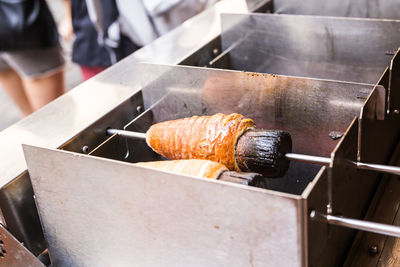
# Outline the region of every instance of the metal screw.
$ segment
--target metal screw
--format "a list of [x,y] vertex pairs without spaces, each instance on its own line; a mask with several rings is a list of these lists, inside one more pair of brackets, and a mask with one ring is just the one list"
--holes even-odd
[[82,147],[82,151],[84,154],[88,154],[89,152],[89,147],[86,145]]
[[332,131],[329,133],[329,137],[334,140],[340,139],[343,135],[343,133],[338,131]]
[[332,215],[332,208],[331,204],[327,204],[327,213],[328,215]]
[[313,210],[309,213],[311,214],[309,215],[311,219],[315,218],[316,214],[315,210]]
[[216,55],[219,53],[219,49],[218,48],[214,48],[213,50],[213,54]]
[[376,255],[379,251],[378,246],[376,245],[373,245],[369,246],[368,252],[372,255]]
[[395,55],[396,52],[394,51],[385,51],[385,55],[392,55],[390,56]]
[[138,105],[136,109],[138,113],[141,113],[143,108],[142,107],[140,104],[139,107]]

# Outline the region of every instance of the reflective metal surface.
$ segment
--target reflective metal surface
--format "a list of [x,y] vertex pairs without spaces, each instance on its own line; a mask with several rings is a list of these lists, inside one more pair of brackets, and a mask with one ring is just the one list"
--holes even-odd
[[332,234],[331,227],[326,223],[321,223],[320,221],[312,220],[309,215],[313,210],[322,213],[326,212],[326,204],[328,203],[327,192],[328,171],[327,167],[323,167],[313,181],[307,186],[302,195],[306,202],[304,212],[306,216],[307,234],[308,260],[309,266],[338,266],[337,248],[333,249],[331,245],[330,245],[335,238]]
[[[215,264],[229,257],[234,245],[234,256],[248,261],[236,261],[238,265],[265,265],[270,252],[281,259],[276,265],[342,265],[354,234],[351,230],[307,220],[310,209],[326,213],[326,205],[332,197],[333,211],[357,218],[362,218],[381,178],[379,174],[346,166],[344,159],[382,164],[387,164],[400,135],[397,97],[391,100],[390,95],[397,95],[397,62],[393,61],[392,68],[385,71],[379,83],[385,87],[385,93],[376,89],[370,96],[372,85],[235,72],[212,72],[208,70],[172,69],[164,66],[143,68],[143,95],[134,93],[140,90],[138,61],[175,64],[184,60],[186,64],[210,65],[225,68],[236,62],[276,73],[271,67],[293,74],[361,82],[375,83],[398,46],[399,22],[350,19],[270,16],[270,27],[266,29],[260,16],[226,15],[224,30],[238,22],[251,27],[235,32],[226,30],[224,34],[233,36],[232,42],[226,43],[228,39],[219,37],[221,11],[232,12],[255,9],[266,10],[265,1],[221,1],[217,6],[189,21],[177,29],[59,99],[25,120],[0,133],[0,156],[4,165],[0,170],[0,209],[11,232],[37,255],[44,247],[40,225],[32,197],[33,193],[20,148],[22,142],[50,148],[62,147],[63,149],[131,162],[159,159],[141,140],[129,140],[120,136],[107,137],[106,132],[107,127],[143,132],[152,124],[161,120],[219,112],[241,112],[255,117],[259,127],[287,129],[296,133],[296,152],[328,157],[339,141],[331,136],[342,136],[354,116],[358,116],[360,107],[367,101],[360,116],[358,155],[354,134],[346,147],[340,146],[333,157],[333,172],[328,175],[327,168],[304,163],[293,163],[287,178],[268,181],[269,188],[294,195],[266,192],[274,198],[274,203],[264,203],[264,191],[253,191],[217,182],[190,180],[201,185],[195,199],[188,199],[189,206],[201,209],[204,203],[216,205],[209,197],[204,202],[200,190],[217,189],[261,202],[263,209],[277,208],[285,211],[278,216],[294,216],[289,219],[264,217],[253,211],[245,221],[228,220],[229,216],[242,219],[238,211],[223,209],[222,197],[230,198],[223,193],[213,212],[226,212],[227,218],[215,217],[228,225],[226,229],[219,224],[211,230],[207,228],[208,206],[199,212],[190,210],[183,216],[176,211],[165,213],[178,205],[173,200],[182,201],[189,197],[180,192],[166,197],[162,191],[152,200],[146,192],[155,193],[160,177],[174,177],[185,188],[188,177],[163,174],[146,173],[150,181],[137,177],[138,170],[126,163],[95,159],[65,152],[40,150],[56,157],[47,159],[30,156],[40,163],[35,168],[43,170],[58,170],[75,180],[77,176],[83,178],[77,182],[78,189],[66,180],[44,185],[43,195],[49,194],[58,201],[64,196],[74,201],[46,202],[46,214],[68,230],[88,235],[62,236],[62,242],[82,241],[74,252],[87,263],[92,260],[97,263],[98,257],[86,257],[87,250],[107,262],[109,255],[118,257],[121,247],[127,250],[133,239],[139,249],[128,255],[141,259],[141,265],[149,265],[150,255],[147,245],[155,245],[156,251],[151,251],[151,256],[160,256],[159,266],[167,259],[178,259],[170,265],[189,265],[200,250],[201,265],[212,258]],[[384,6],[393,2],[377,3],[366,0],[341,2],[347,16],[367,11],[367,17],[386,16],[388,11],[398,14],[396,4],[382,12]],[[243,230],[238,244],[228,238],[228,234],[246,224],[251,217],[268,221],[257,221],[260,229]],[[276,227],[296,224],[296,228],[285,233],[298,239],[280,240]],[[155,201],[161,201],[160,210],[164,225],[155,224],[152,208]],[[112,219],[120,215],[138,218],[133,224],[125,225]],[[187,214],[199,219],[196,225],[185,222]],[[183,239],[194,232],[199,235],[187,245]],[[247,212],[254,207],[254,203],[237,204]],[[55,171],[43,175],[48,179],[60,179]],[[328,180],[338,183],[327,195]],[[69,215],[75,227],[62,220],[64,213]],[[56,247],[62,256],[67,256],[64,244]],[[278,247],[270,247],[269,238],[279,240]],[[369,3],[368,8],[357,10],[357,3]],[[272,236],[267,236],[264,228],[271,228],[270,222],[274,231]],[[123,170],[123,183],[113,183]],[[112,204],[122,207],[134,199],[133,206],[116,209]],[[335,1],[330,1],[320,12],[328,11]],[[168,229],[155,237],[153,229]],[[171,236],[177,238],[166,246],[159,238],[171,241]],[[168,226],[171,217],[183,219]],[[48,233],[60,233],[50,224]],[[84,246],[85,241],[94,243],[93,249]],[[96,195],[93,199],[86,198],[85,192]],[[211,255],[206,243],[214,244]],[[182,255],[179,246],[190,251]],[[291,245],[292,251],[278,248]],[[300,10],[313,0],[305,0]],[[235,34],[241,33],[241,38],[233,41]],[[389,112],[382,114],[382,103]],[[95,228],[81,223],[88,220]],[[93,190],[96,185],[108,190]],[[115,230],[116,235],[109,235],[109,229]],[[224,228],[222,236],[214,234]],[[110,244],[103,240],[119,240]],[[270,56],[269,46],[276,57]],[[381,247],[368,243],[370,248]],[[383,254],[391,254],[386,247]],[[119,250],[110,250],[114,244]],[[265,42],[268,46],[260,46],[260,42]],[[138,182],[146,186],[139,189]],[[142,210],[143,214],[134,214],[138,210]],[[81,213],[72,214],[77,208]],[[62,192],[60,196],[52,189]],[[387,95],[387,102],[381,100]],[[103,166],[109,172],[103,173]],[[314,3],[315,8],[322,3]]]
[[[21,147],[22,142],[51,148],[59,147],[83,131],[139,89],[139,80],[137,74],[137,62],[142,61],[176,64],[217,36],[220,32],[220,12],[229,12],[267,11],[270,7],[270,1],[262,0],[224,0],[218,2],[215,6],[200,14],[164,36],[93,78],[77,87],[28,117],[22,120],[0,133],[0,157],[2,161],[0,168],[0,207],[10,231],[34,253],[38,254],[46,247],[42,236],[39,220],[33,200],[33,195]],[[81,151],[81,139],[69,144]],[[96,137],[88,148],[90,149],[98,144]]]
[[2,224],[0,224],[0,266],[13,267],[22,267],[20,266],[29,267],[45,267],[28,249],[24,247],[22,243],[21,243],[12,236]]
[[389,74],[388,107],[388,113],[395,114],[399,115],[400,113],[400,49],[398,49],[391,61],[389,69]]
[[351,17],[373,18],[388,19],[400,19],[400,2],[396,0],[386,0],[382,1],[370,0],[332,0],[328,1],[312,0],[304,0],[300,1],[296,0],[274,0],[274,12],[281,14],[296,14],[305,15],[328,16]]
[[[146,64],[142,64],[140,75],[143,82],[143,100],[145,109],[151,107],[151,114],[146,121],[141,121],[136,124],[142,124],[142,129],[138,132],[145,132],[152,124],[162,121],[197,115],[209,115],[219,112],[228,114],[234,112],[242,114],[251,118],[255,121],[258,128],[271,129],[280,129],[290,132],[293,140],[293,152],[319,156],[329,156],[338,141],[329,137],[329,133],[333,131],[344,132],[353,118],[358,115],[361,107],[373,86],[365,84],[350,83],[263,74],[210,69]],[[321,166],[293,162],[286,175],[281,179],[271,179],[268,183],[270,189],[296,194],[300,194],[307,185],[316,175]]]
[[131,164],[57,150],[50,150],[25,145],[24,149],[47,242],[52,263],[57,266],[190,266],[219,266],[223,265],[236,266],[306,266],[305,252],[304,248],[303,201],[301,197],[272,191],[217,181],[178,175],[135,166]]
[[220,112],[228,114],[236,112],[252,118],[255,122],[258,128],[271,129],[280,129],[290,132],[293,140],[293,152],[319,156],[329,156],[338,141],[329,137],[329,133],[333,131],[344,132],[354,117],[358,115],[362,106],[373,87],[372,85],[303,78],[264,74],[188,67],[145,64],[141,64],[140,76],[145,86],[142,90],[145,108],[149,107],[164,97],[162,101],[152,109],[153,123],[173,119],[196,115],[207,115]]
[[[259,72],[337,80],[375,84],[384,70],[390,63],[393,54],[388,54],[388,51],[396,51],[400,44],[400,21],[392,20],[357,19],[324,17],[266,14],[222,14],[222,25],[223,31],[221,36],[222,50],[232,49],[226,55],[221,64],[214,62],[213,67]],[[242,41],[237,44],[238,40]]]
[[[397,238],[388,238],[382,235],[365,232],[358,232],[346,259],[345,266],[376,266],[380,263],[380,266],[392,266],[388,263],[396,264],[397,252],[396,245],[399,239]],[[384,175],[377,189],[373,199],[364,218],[366,220],[388,224],[399,225],[400,224],[396,219],[400,205],[400,185],[399,180],[397,177],[390,175]],[[398,143],[396,148],[389,163],[392,165],[399,165],[400,153],[400,144]],[[371,249],[376,247],[377,251],[372,253]]]

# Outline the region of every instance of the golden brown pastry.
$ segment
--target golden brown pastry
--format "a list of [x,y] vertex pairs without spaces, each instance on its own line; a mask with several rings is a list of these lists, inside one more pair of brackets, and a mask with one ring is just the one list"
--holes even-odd
[[240,172],[230,171],[223,165],[219,163],[207,160],[197,159],[190,159],[188,160],[180,160],[160,161],[148,162],[134,163],[136,165],[153,169],[170,172],[172,173],[188,175],[200,178],[218,179],[218,180],[263,188],[267,188],[266,181],[262,175],[256,173],[246,172]]
[[228,170],[225,166],[219,163],[207,160],[197,159],[191,159],[189,160],[181,160],[159,161],[147,162],[135,163],[135,165],[151,168],[159,170],[171,172],[180,174],[184,174],[193,176],[201,178],[206,178],[217,179],[224,172]]
[[235,148],[238,138],[246,131],[255,127],[254,121],[236,113],[228,115],[219,113],[211,116],[197,116],[158,123],[152,126],[146,133],[146,142],[154,151],[169,159],[205,159],[218,162],[224,165],[230,170],[240,171],[237,163],[235,159]]

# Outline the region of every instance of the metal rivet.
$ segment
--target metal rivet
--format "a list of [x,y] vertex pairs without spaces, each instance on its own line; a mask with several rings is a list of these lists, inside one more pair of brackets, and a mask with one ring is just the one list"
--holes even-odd
[[309,213],[311,214],[309,215],[311,219],[315,218],[316,214],[315,210],[313,210]]
[[219,53],[219,49],[218,48],[214,48],[213,50],[213,54],[216,55]]
[[373,245],[369,246],[368,252],[373,255],[376,255],[379,251],[378,246],[376,245]]
[[[327,207],[327,213],[328,215],[332,215],[332,211],[333,211],[332,209],[332,205],[331,204],[327,204],[326,209]],[[339,215],[338,213],[337,215]]]
[[88,154],[89,152],[89,147],[85,145],[85,146],[82,147],[82,151],[84,154]]
[[136,109],[138,113],[141,113],[143,108],[142,107],[140,104],[139,107],[138,105]]
[[329,137],[334,140],[340,139],[343,135],[343,133],[338,131],[332,131],[329,133]]

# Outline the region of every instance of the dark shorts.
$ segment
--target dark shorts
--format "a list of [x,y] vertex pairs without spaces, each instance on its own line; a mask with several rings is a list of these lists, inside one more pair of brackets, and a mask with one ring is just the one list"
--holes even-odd
[[0,52],[0,71],[12,68],[14,70],[22,77],[28,79],[33,79],[43,77],[57,72],[63,69],[64,65],[64,58],[62,53],[62,49],[59,45],[54,47],[41,49],[35,49],[16,51]]

